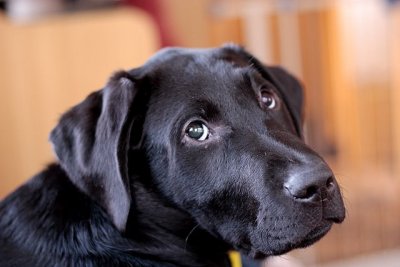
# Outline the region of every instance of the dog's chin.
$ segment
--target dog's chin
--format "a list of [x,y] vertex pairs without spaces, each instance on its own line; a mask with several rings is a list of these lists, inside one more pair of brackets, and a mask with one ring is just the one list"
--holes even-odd
[[253,246],[250,248],[244,248],[239,246],[238,250],[247,256],[256,259],[262,259],[266,258],[270,256],[276,256],[284,254],[294,249],[303,248],[307,247],[313,244],[318,241],[324,236],[328,233],[332,226],[332,223],[326,225],[315,228],[302,238],[292,242],[282,243],[276,244],[272,244],[267,241],[262,245],[257,246]]
[[298,248],[304,248],[309,246],[320,240],[323,237],[329,232],[332,226],[332,223],[330,223],[324,226],[319,228],[317,228],[315,229],[308,234],[304,240],[302,240],[297,247]]

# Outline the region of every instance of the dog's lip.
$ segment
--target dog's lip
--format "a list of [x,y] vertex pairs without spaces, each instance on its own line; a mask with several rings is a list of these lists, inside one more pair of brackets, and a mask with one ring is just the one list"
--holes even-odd
[[318,227],[309,232],[305,238],[300,244],[298,247],[306,247],[318,241],[319,240],[328,233],[331,228],[333,224],[332,222],[328,222],[328,223],[320,227]]
[[309,246],[313,244],[319,240],[328,233],[334,223],[329,222],[321,226],[319,226],[311,230],[300,242],[292,243],[293,244],[288,243],[286,247],[276,251],[263,251],[254,247],[243,247],[239,246],[239,250],[248,256],[254,259],[263,259],[270,256],[275,256],[284,254],[294,249],[299,248],[304,248]]

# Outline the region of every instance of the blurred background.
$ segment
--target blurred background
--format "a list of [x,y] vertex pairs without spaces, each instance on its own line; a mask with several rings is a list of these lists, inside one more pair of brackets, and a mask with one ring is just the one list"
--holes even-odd
[[400,2],[393,0],[146,0],[18,0],[0,1],[0,199],[41,169],[54,158],[51,147],[47,140],[48,134],[62,112],[83,99],[88,93],[102,87],[112,72],[141,65],[162,46],[208,47],[230,42],[240,43],[267,64],[281,64],[302,80],[306,89],[306,141],[327,159],[333,168],[342,186],[347,208],[347,221],[336,227],[317,245],[278,258],[278,262],[269,262],[271,266],[387,267],[400,265]]

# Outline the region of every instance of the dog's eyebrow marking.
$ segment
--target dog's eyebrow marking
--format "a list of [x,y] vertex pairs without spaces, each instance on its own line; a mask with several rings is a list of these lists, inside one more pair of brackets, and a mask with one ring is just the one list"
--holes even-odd
[[250,86],[256,93],[257,95],[259,89],[264,86],[268,88],[275,88],[275,87],[271,82],[266,79],[259,73],[257,69],[249,67],[244,69],[243,68],[242,75],[243,79],[246,85]]
[[246,84],[251,85],[251,73],[255,71],[254,70],[248,67],[242,70],[242,77]]
[[194,116],[197,115],[204,118],[205,119],[209,120],[213,120],[217,119],[220,115],[220,111],[217,105],[213,103],[207,99],[203,98],[199,98],[201,99],[195,99],[191,102],[186,104],[186,108],[181,109],[187,112],[189,109]]

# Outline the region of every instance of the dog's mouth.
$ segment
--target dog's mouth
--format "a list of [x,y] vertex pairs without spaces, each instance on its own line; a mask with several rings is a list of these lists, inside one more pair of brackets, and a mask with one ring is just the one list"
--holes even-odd
[[307,247],[313,244],[319,240],[328,233],[331,228],[333,223],[328,223],[328,224],[323,226],[319,228],[317,228],[311,231],[299,245],[297,248],[302,248]]
[[307,235],[300,239],[296,241],[283,244],[282,243],[275,247],[271,247],[267,244],[267,248],[261,248],[252,246],[250,247],[245,247],[239,246],[239,250],[246,255],[252,258],[257,259],[263,259],[270,256],[276,256],[284,254],[294,249],[307,247],[313,244],[318,241],[324,236],[328,233],[332,226],[332,223],[329,223],[322,226],[320,226],[310,231]]

